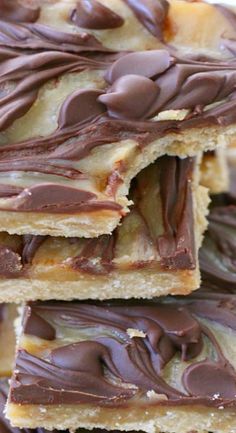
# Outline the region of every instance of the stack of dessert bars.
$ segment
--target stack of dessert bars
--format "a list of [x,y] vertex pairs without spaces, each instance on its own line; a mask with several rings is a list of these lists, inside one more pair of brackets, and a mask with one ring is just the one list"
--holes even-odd
[[94,429],[156,433],[236,433],[236,7],[181,0],[0,0],[0,343],[0,433],[64,431],[70,433]]

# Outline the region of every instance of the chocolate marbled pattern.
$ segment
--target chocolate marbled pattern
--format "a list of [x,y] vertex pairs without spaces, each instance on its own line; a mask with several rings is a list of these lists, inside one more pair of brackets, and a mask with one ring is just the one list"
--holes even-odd
[[[38,335],[47,341],[48,335],[47,326],[53,326],[56,332],[61,327],[74,332],[73,342],[51,350],[41,358],[19,348],[17,356],[15,373],[12,382],[10,397],[11,402],[22,404],[81,404],[85,403],[112,406],[131,404],[133,398],[138,399],[140,404],[173,405],[185,405],[192,404],[215,407],[236,407],[236,371],[224,355],[220,343],[210,327],[216,323],[236,331],[236,297],[232,295],[213,295],[208,298],[199,294],[195,297],[179,298],[168,298],[157,301],[146,301],[125,303],[121,301],[101,303],[58,302],[34,303],[25,308],[25,327],[34,329],[35,336],[37,327],[32,326],[36,315],[44,319],[44,332],[38,326]],[[187,362],[182,375],[182,388],[168,383],[163,374],[165,369],[176,355],[180,362]],[[199,358],[206,343],[212,345],[214,353],[206,359]],[[145,393],[151,390],[166,397],[149,403]],[[131,337],[126,329],[136,329],[143,332],[143,337]],[[86,339],[80,340],[80,330],[87,333]],[[207,319],[204,325],[200,319]],[[204,381],[199,381],[199,377],[204,377]],[[27,386],[23,385],[27,378]]]
[[[0,20],[0,83],[6,90],[0,100],[0,130],[4,131],[27,112],[37,100],[38,92],[45,83],[68,73],[78,73],[86,69],[104,70],[108,85],[97,93],[96,89],[76,91],[65,100],[61,107],[58,119],[58,128],[47,137],[34,137],[18,143],[2,145],[0,149],[0,172],[8,176],[12,172],[54,175],[60,182],[37,184],[26,186],[6,184],[0,184],[0,197],[4,199],[2,209],[15,212],[71,213],[110,210],[122,215],[122,208],[115,201],[114,195],[109,199],[99,202],[96,194],[91,201],[90,192],[77,190],[77,200],[71,200],[71,189],[60,184],[62,179],[73,181],[85,176],[76,167],[76,162],[88,156],[92,150],[99,146],[109,143],[118,143],[122,140],[134,139],[140,149],[157,139],[171,132],[180,134],[186,129],[211,125],[224,126],[235,122],[235,103],[236,63],[232,59],[222,62],[197,56],[182,58],[172,55],[166,50],[158,50],[136,53],[112,52],[101,44],[98,39],[88,33],[66,33],[38,23],[24,23],[16,21]],[[141,0],[127,3],[138,14],[144,24],[158,29],[168,12],[168,4],[164,1]],[[190,109],[189,115],[181,121],[157,121],[154,117],[164,109]],[[96,1],[86,0],[83,5],[98,7]],[[216,102],[220,104],[204,111],[205,106]]]

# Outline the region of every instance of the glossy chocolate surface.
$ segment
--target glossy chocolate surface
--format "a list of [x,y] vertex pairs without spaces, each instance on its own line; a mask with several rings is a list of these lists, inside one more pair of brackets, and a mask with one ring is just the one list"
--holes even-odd
[[[51,326],[55,331],[55,338],[63,332],[74,337],[71,343],[60,341],[58,346],[42,352],[41,357],[31,354],[22,348],[18,350],[15,373],[12,382],[10,401],[19,404],[41,404],[46,405],[69,404],[93,404],[112,407],[126,404],[183,405],[196,405],[214,407],[236,407],[236,371],[226,356],[217,333],[213,332],[214,326],[220,326],[231,331],[236,331],[236,296],[218,293],[208,295],[200,292],[193,296],[176,298],[167,298],[156,301],[107,302],[100,303],[58,302],[34,303],[26,306],[24,328],[28,336],[32,335],[30,330],[44,342],[49,341]],[[165,372],[175,358],[184,365],[180,375],[181,385],[169,383]],[[147,400],[149,391],[155,392],[156,400]],[[204,351],[205,345],[211,346],[212,350],[205,358]],[[36,316],[42,317],[45,323],[41,326]]]
[[[234,57],[221,61],[196,55],[183,58],[164,45],[165,49],[131,53],[123,52],[113,52],[103,45],[88,29],[122,29],[125,19],[103,5],[97,0],[81,0],[71,12],[68,20],[86,31],[67,32],[36,22],[41,10],[22,7],[15,2],[0,2],[4,11],[0,21],[0,84],[4,87],[0,100],[0,131],[4,132],[18,119],[24,116],[37,101],[39,92],[45,84],[59,79],[66,74],[77,74],[86,70],[102,70],[106,80],[104,89],[78,90],[67,97],[60,108],[57,129],[45,137],[38,136],[19,142],[2,144],[0,150],[0,173],[10,180],[9,173],[19,173],[19,178],[32,172],[34,180],[40,175],[44,180],[27,186],[19,180],[16,186],[12,181],[0,183],[0,196],[4,201],[2,209],[17,212],[69,213],[92,212],[106,210],[122,214],[122,207],[116,203],[115,194],[102,200],[93,192],[73,186],[73,182],[88,176],[78,170],[76,164],[89,155],[96,147],[129,139],[135,140],[140,150],[153,141],[170,133],[181,134],[185,129],[207,127],[211,125],[224,126],[234,123],[236,119],[235,106],[236,63]],[[168,3],[164,0],[124,0],[144,27],[159,39],[163,40],[163,29],[168,13]],[[184,120],[159,120],[155,117],[162,111],[188,109]],[[52,176],[56,183],[47,181],[48,176]]]

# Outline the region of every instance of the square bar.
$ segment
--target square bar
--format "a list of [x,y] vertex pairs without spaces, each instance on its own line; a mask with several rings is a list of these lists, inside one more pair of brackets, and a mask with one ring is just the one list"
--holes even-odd
[[[232,42],[235,32],[231,24],[231,16],[235,11],[203,4],[191,4],[182,1],[162,2],[122,0],[102,0],[98,3],[90,0],[90,14],[86,8],[87,1],[57,0],[52,2],[31,0],[0,9],[0,144],[0,225],[2,230],[14,234],[96,237],[102,234],[110,234],[130,208],[130,203],[127,197],[132,177],[163,154],[191,156],[205,150],[213,150],[224,140],[235,137],[235,106],[236,62],[232,55]],[[202,33],[198,28],[203,16],[208,16],[217,31],[213,38],[206,31],[206,20],[202,24]],[[192,32],[196,27],[199,34],[204,34],[205,52],[202,48],[203,43]],[[221,36],[227,33],[231,46],[224,40],[223,50]],[[192,19],[193,29],[189,28],[187,17]],[[225,86],[225,75],[228,80]],[[187,24],[182,28],[183,21]]]
[[163,298],[158,301],[104,302],[39,302],[28,304],[23,315],[23,329],[19,341],[15,367],[7,409],[7,416],[13,425],[33,428],[39,425],[51,429],[100,428],[123,430],[141,430],[148,433],[188,433],[192,430],[202,433],[228,433],[235,430],[236,388],[235,334],[236,326],[236,295],[216,293],[208,295],[197,292],[187,297]]
[[135,179],[131,187],[130,199],[134,203],[129,214],[123,220],[121,225],[110,235],[104,235],[95,239],[73,238],[68,239],[37,236],[15,236],[0,233],[0,301],[24,302],[30,300],[60,299],[64,300],[79,299],[98,299],[143,297],[149,298],[169,294],[186,294],[198,288],[200,284],[198,260],[198,251],[207,222],[205,218],[209,201],[207,190],[198,184],[198,167],[192,158],[181,159],[176,157],[164,156],[142,171]]

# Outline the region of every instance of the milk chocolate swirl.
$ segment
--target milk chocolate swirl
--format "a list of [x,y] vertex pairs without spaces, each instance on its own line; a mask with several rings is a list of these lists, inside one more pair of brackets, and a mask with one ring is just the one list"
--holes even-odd
[[79,0],[77,3],[77,7],[72,11],[71,16],[71,20],[78,26],[82,28],[93,29],[100,29],[98,30],[116,28],[122,26],[124,22],[123,18],[113,11],[107,7],[96,0]]
[[124,0],[133,11],[138,19],[153,35],[161,40],[163,39],[163,34],[165,23],[168,13],[169,8],[169,4],[167,0]]
[[[189,58],[179,59],[173,57],[165,50],[156,50],[147,52],[131,53],[119,57],[107,70],[106,78],[109,85],[105,93],[98,92],[94,89],[77,91],[66,99],[61,108],[58,121],[58,129],[47,137],[30,139],[16,144],[1,146],[0,153],[0,171],[4,173],[9,166],[8,171],[30,171],[53,174],[72,179],[81,175],[74,167],[73,163],[87,156],[96,147],[104,144],[117,142],[130,138],[136,141],[141,149],[156,139],[172,132],[177,133],[189,128],[204,127],[211,125],[223,126],[235,122],[235,88],[236,74],[234,61],[222,62]],[[62,191],[61,185],[54,185],[55,194],[61,195],[61,204],[56,207],[51,194],[52,202],[40,203],[39,197],[47,194],[48,185],[37,185],[21,192],[11,200],[8,200],[9,210],[18,211],[64,212],[87,211],[104,208],[121,211],[120,206],[111,201],[97,203],[90,195],[86,200],[81,199],[84,203],[82,208],[80,204],[70,202],[70,191],[64,186]],[[183,121],[173,120],[159,121],[153,117],[163,110],[186,108],[191,111]],[[84,57],[75,64],[75,69],[84,67]],[[11,110],[1,119],[8,122]],[[94,68],[98,62],[90,59]],[[82,102],[86,104],[84,111],[81,111]],[[205,106],[217,102],[207,110]],[[110,63],[113,56],[102,65]],[[12,108],[15,113],[17,104]],[[6,192],[3,187],[3,197]],[[5,98],[11,98],[11,94]]]
[[17,0],[0,0],[0,16],[2,20],[7,20],[15,22],[28,22],[32,23],[36,21],[39,17],[40,13],[40,8],[32,8],[19,4]]
[[[0,382],[0,429],[1,433],[49,433],[49,431],[42,428],[32,429],[34,430],[25,428],[21,429],[14,427],[11,426],[9,421],[5,418],[4,413],[5,405],[6,405],[9,388],[8,381],[7,379],[1,379]],[[52,430],[51,433],[58,433],[58,431],[56,430]],[[60,433],[70,433],[67,431],[63,431]]]
[[55,79],[61,75],[70,72],[79,72],[86,68],[103,67],[103,63],[87,56],[81,56],[80,53],[85,52],[102,52],[107,50],[92,36],[87,34],[75,34],[65,33],[44,25],[38,24],[26,24],[9,22],[0,20],[0,85],[5,86],[9,83],[14,82],[14,86],[3,94],[0,100],[0,131],[5,129],[11,125],[16,119],[23,116],[31,107],[36,100],[40,88],[51,79]]
[[[51,350],[47,356],[40,358],[20,349],[18,353],[10,397],[11,402],[22,404],[93,404],[111,406],[123,405],[139,399],[139,404],[174,405],[195,405],[215,407],[236,407],[236,371],[224,355],[218,340],[211,330],[211,324],[217,323],[236,331],[236,300],[234,295],[219,295],[206,297],[199,294],[195,297],[174,298],[157,301],[135,301],[128,303],[119,302],[101,303],[58,302],[36,303],[27,306],[25,314],[25,328],[30,335],[30,328],[34,329],[33,335],[48,340],[47,326],[34,326],[35,314],[40,317],[57,331],[59,326],[74,332],[75,340],[71,343]],[[179,363],[189,361],[182,374],[182,387],[171,385],[164,377],[165,368],[169,366],[174,357],[178,357]],[[214,352],[206,358],[201,356],[205,344],[210,344]],[[163,397],[154,401],[148,401],[147,394],[151,390]],[[136,329],[142,333],[142,337],[131,337],[127,329]],[[80,329],[86,330],[87,340],[80,341]],[[201,318],[207,320],[203,325]],[[199,377],[205,378],[199,382]]]

